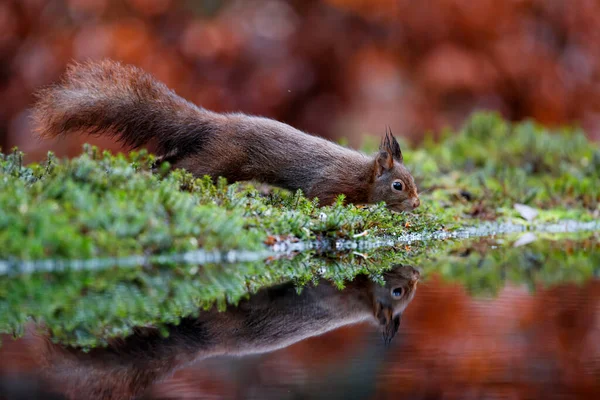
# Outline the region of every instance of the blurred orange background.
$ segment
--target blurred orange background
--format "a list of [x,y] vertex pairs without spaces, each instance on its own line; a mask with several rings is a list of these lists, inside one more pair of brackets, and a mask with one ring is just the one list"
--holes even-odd
[[[33,137],[27,113],[37,89],[56,81],[70,61],[109,58],[141,66],[190,101],[216,111],[241,111],[275,118],[312,133],[331,138],[348,138],[352,146],[359,146],[366,135],[379,135],[389,124],[395,133],[417,143],[427,131],[438,132],[445,127],[457,127],[475,109],[495,109],[514,121],[530,117],[548,125],[580,124],[592,139],[600,140],[600,0],[426,0],[245,0],[1,0],[0,5],[0,146],[5,150],[17,145],[33,160],[42,158],[49,149],[60,155],[76,155],[87,141],[116,150],[120,148],[108,140],[83,138],[42,142]],[[377,370],[376,398],[463,398],[465,386],[473,390],[471,398],[487,390],[500,398],[592,398],[600,392],[600,349],[598,345],[600,286],[593,281],[578,289],[569,285],[531,295],[518,288],[508,288],[495,300],[472,299],[460,288],[434,281],[423,287],[406,313],[404,325],[381,370]],[[258,385],[284,385],[288,373],[295,371],[294,379],[320,373],[320,368],[341,366],[349,352],[360,348],[372,329],[361,326],[335,332],[262,357],[255,365]],[[229,389],[243,391],[253,382],[234,381],[227,369],[220,383],[203,364],[196,364],[153,389],[154,397],[201,391],[217,396]],[[3,357],[20,344],[4,339]],[[14,358],[26,361],[20,348]]]
[[[241,111],[275,118],[310,132],[332,138],[348,138],[352,146],[360,146],[364,135],[379,135],[387,124],[399,135],[416,142],[429,130],[438,132],[445,127],[457,127],[475,109],[495,109],[514,121],[529,117],[548,125],[580,124],[592,139],[600,139],[600,2],[592,0],[476,0],[434,0],[417,2],[408,0],[242,0],[3,0],[0,4],[0,145],[5,149],[18,146],[29,154],[29,159],[40,159],[49,148],[61,155],[77,155],[87,137],[60,142],[39,142],[31,133],[27,108],[32,104],[34,91],[57,80],[71,60],[111,58],[140,66],[195,103],[216,111]],[[116,150],[116,145],[96,139],[91,141]]]

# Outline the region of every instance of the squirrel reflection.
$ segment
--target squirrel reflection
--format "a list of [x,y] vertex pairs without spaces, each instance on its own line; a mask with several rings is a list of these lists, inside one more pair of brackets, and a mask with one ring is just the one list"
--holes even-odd
[[397,332],[403,312],[414,297],[420,274],[414,267],[399,265],[384,274],[385,285],[374,283],[367,275],[359,275],[341,291],[330,282],[325,280],[304,287],[299,294],[292,282],[264,289],[223,312],[213,309],[202,313],[197,318],[184,318],[178,326],[169,326],[169,337],[163,337],[154,329],[140,328],[127,338],[113,341],[107,348],[97,348],[85,353],[77,349],[67,348],[44,341],[45,374],[72,398],[102,399],[133,398],[140,395],[153,383],[166,377],[177,369],[192,361],[218,355],[242,355],[268,352],[285,347],[309,337],[319,335],[342,326],[370,320],[381,327],[385,342],[389,343]]

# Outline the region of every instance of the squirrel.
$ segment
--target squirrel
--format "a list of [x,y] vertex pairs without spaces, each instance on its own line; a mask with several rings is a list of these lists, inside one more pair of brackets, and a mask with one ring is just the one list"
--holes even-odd
[[376,155],[369,156],[319,137],[304,133],[288,125],[271,119],[237,113],[221,114],[199,107],[184,99],[149,74],[136,67],[109,60],[104,61],[70,65],[61,82],[40,91],[33,112],[35,131],[43,138],[59,137],[74,132],[112,135],[133,149],[152,143],[160,160],[168,161],[173,167],[186,169],[195,176],[225,177],[229,182],[254,180],[293,191],[300,189],[309,198],[318,198],[322,205],[332,204],[340,194],[345,195],[346,202],[356,204],[372,204],[384,201],[389,209],[396,211],[410,211],[419,206],[420,202],[415,181],[403,162],[401,147],[388,128]]
[[235,306],[228,306],[225,311],[219,311],[216,306],[193,317],[183,318],[178,325],[167,325],[168,336],[163,336],[154,328],[136,328],[131,336],[121,339],[115,339],[106,347],[98,347],[85,352],[77,348],[62,346],[45,337],[37,336],[32,350],[40,359],[44,376],[63,389],[69,398],[104,399],[125,399],[138,397],[152,384],[163,379],[189,363],[215,356],[239,356],[271,352],[291,345],[307,338],[323,334],[341,327],[367,321],[380,326],[385,343],[389,344],[398,331],[402,314],[415,296],[420,274],[415,267],[399,264],[383,274],[385,285],[374,282],[366,275],[359,275],[341,291],[332,283],[324,279],[308,285],[299,293],[295,284],[290,282],[260,290]]

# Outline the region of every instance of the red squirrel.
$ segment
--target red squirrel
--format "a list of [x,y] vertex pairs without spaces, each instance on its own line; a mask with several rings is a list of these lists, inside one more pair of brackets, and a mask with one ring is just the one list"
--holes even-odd
[[110,135],[116,137],[126,145],[135,148],[148,144],[155,145],[156,154],[176,167],[186,169],[196,176],[224,177],[230,182],[254,180],[294,191],[300,189],[310,198],[318,198],[321,204],[332,204],[340,194],[344,194],[347,202],[357,204],[372,204],[384,201],[392,211],[410,211],[420,205],[416,184],[412,176],[404,164],[400,146],[390,130],[386,132],[377,154],[369,156],[318,137],[304,133],[286,124],[270,119],[237,113],[225,114],[216,113],[197,106],[178,96],[165,85],[139,68],[106,60],[105,61],[71,65],[60,83],[40,91],[33,113],[37,133],[42,137],[51,138],[75,132]]
[[408,265],[397,265],[383,275],[385,286],[374,282],[366,275],[359,275],[342,290],[323,278],[316,284],[308,284],[299,294],[295,285],[290,282],[261,290],[235,306],[230,306],[224,311],[218,311],[216,307],[199,313],[197,317],[183,318],[179,324],[168,326],[168,337],[161,336],[155,328],[139,328],[129,337],[114,340],[105,348],[95,348],[88,352],[56,344],[45,338],[34,342],[36,347],[33,351],[39,358],[44,370],[44,376],[63,390],[70,399],[127,399],[140,397],[150,385],[167,377],[176,370],[194,361],[222,355],[238,356],[271,352],[313,336],[317,336],[344,326],[365,322],[380,326],[385,341],[388,345],[398,331],[402,315],[415,296],[420,275],[418,270]]

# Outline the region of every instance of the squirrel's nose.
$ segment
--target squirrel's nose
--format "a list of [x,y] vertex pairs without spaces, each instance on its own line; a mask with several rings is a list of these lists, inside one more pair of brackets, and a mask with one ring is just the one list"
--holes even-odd
[[420,200],[421,199],[417,198],[413,200],[413,208],[416,208],[420,206]]

